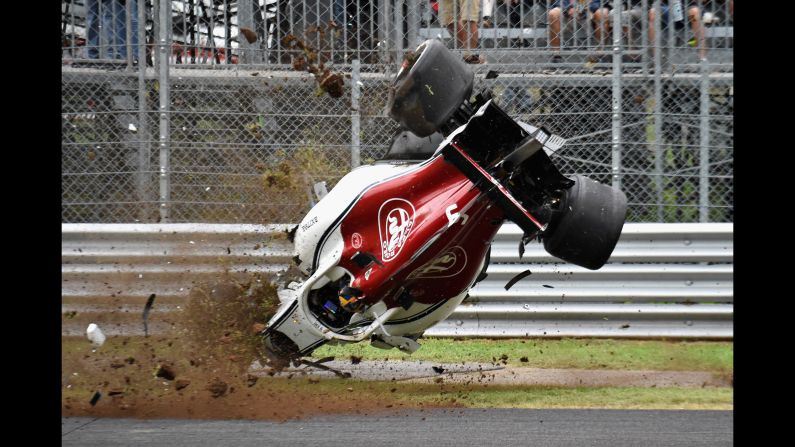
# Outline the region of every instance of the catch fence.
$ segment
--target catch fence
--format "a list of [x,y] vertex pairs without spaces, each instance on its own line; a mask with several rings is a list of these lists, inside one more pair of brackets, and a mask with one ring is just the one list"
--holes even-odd
[[226,0],[157,1],[62,0],[62,222],[67,223],[283,223],[298,222],[315,200],[312,185],[324,180],[330,188],[353,167],[380,159],[399,127],[387,114],[388,87],[405,54],[426,38],[440,38],[462,56],[478,53],[487,63],[474,65],[476,90],[491,88],[500,106],[523,121],[543,126],[569,140],[554,158],[565,174],[582,174],[621,188],[629,198],[628,222],[733,222],[733,1],[695,1],[684,4],[679,14],[674,2],[639,0],[591,10],[588,2],[576,1],[563,13],[558,34],[553,1],[484,2],[478,23],[478,49],[462,48],[442,24],[433,2],[414,0],[254,0],[248,3]]

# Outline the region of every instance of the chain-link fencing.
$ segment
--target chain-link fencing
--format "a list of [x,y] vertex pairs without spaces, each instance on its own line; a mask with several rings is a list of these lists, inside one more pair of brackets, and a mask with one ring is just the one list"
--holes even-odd
[[[329,188],[353,167],[377,160],[385,154],[399,125],[386,114],[390,83],[405,54],[426,38],[439,38],[475,65],[475,91],[490,88],[501,107],[520,120],[539,125],[569,140],[554,158],[565,174],[582,174],[622,188],[630,202],[628,222],[733,222],[733,1],[581,1],[484,0],[476,13],[457,3],[420,0],[253,0],[247,3],[228,0],[161,1],[129,0],[62,0],[62,222],[298,222],[316,199],[312,187],[323,180]],[[470,12],[479,19],[444,25],[445,8],[452,5],[454,17]]]

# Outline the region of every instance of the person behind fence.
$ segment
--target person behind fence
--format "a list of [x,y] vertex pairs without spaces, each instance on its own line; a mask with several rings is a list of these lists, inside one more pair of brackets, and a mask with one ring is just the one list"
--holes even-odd
[[[701,12],[696,0],[687,0],[687,16],[694,37],[688,41],[688,44],[698,48],[700,58],[706,58],[706,50],[704,38],[704,31],[701,22]],[[661,29],[664,30],[668,28],[669,24],[669,16],[673,16],[676,30],[684,27],[684,17],[682,0],[660,0],[660,8],[662,12],[661,19]],[[649,9],[649,37],[650,43],[652,46],[655,38],[655,30],[653,25],[655,18],[656,12],[653,6]]]
[[[585,12],[581,4],[573,0],[555,0],[550,5],[550,9],[547,14],[549,26],[549,46],[556,51],[560,50],[561,46],[561,24],[564,19],[571,21],[585,19]],[[560,54],[553,54],[552,62],[561,62],[562,58]]]
[[[519,29],[528,28],[541,28],[545,26],[546,12],[546,0],[498,0],[506,6],[506,15],[508,16],[510,27]],[[511,46],[530,46],[530,42],[526,39],[522,38],[514,38],[511,42]]]
[[494,28],[494,21],[493,16],[495,4],[495,0],[482,0],[481,7],[482,20],[481,24],[483,28]]
[[[595,38],[599,49],[604,48],[606,43],[612,39],[609,33],[611,27],[613,23],[613,5],[611,0],[592,0],[589,6],[591,12]],[[622,4],[621,17],[622,29],[625,35],[629,36],[633,24],[638,24],[644,13],[642,10],[642,0],[624,0]],[[612,56],[603,56],[603,57],[591,56],[588,61],[594,62],[610,58]],[[631,61],[636,61],[637,57],[627,57]]]
[[[131,30],[131,39],[130,46],[133,53],[133,59],[137,59],[138,28],[137,5],[137,0],[85,0],[87,37],[86,54],[89,59],[105,58],[110,59],[127,59],[127,30],[126,26],[127,20],[127,10],[126,1],[130,1],[131,14],[130,18]],[[101,43],[103,36],[106,43],[104,54],[100,54]]]
[[346,0],[332,0],[332,19],[335,25],[339,27],[344,27],[346,24],[345,16],[346,14]]
[[[589,8],[592,14],[595,37],[600,47],[604,47],[605,42],[610,39],[608,33],[613,21],[613,6],[611,0],[593,0]],[[690,1],[688,5],[688,16],[694,37],[689,41],[689,45],[699,47],[699,57],[705,57],[705,50],[703,36],[703,28],[700,18],[700,10],[695,1]],[[625,33],[630,32],[631,22],[639,23],[643,14],[641,0],[625,0],[622,4],[622,27]],[[669,12],[672,8],[677,12],[673,13],[677,28],[681,28],[684,20],[684,14],[681,0],[674,0],[670,7],[668,0],[662,0],[660,9],[664,12],[661,18],[661,27],[667,30]],[[649,8],[649,20],[648,31],[650,45],[653,45],[655,33],[654,24],[654,17],[655,13],[652,0],[648,0]]]
[[456,48],[465,48],[467,51],[464,56],[465,62],[472,64],[480,64],[486,61],[476,52],[470,52],[478,48],[479,42],[480,0],[439,0],[440,8],[439,12],[441,23],[446,26],[451,35],[456,41]]

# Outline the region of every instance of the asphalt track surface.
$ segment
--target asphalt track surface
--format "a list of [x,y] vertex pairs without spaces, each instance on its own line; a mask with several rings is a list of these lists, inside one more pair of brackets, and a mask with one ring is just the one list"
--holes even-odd
[[195,447],[228,445],[237,446],[289,446],[294,447],[341,446],[350,447],[405,446],[459,447],[464,446],[611,446],[727,446],[733,444],[733,411],[625,410],[533,410],[511,409],[444,409],[420,411],[404,411],[364,416],[328,416],[281,422],[232,420],[228,421],[62,418],[62,446],[141,446]]

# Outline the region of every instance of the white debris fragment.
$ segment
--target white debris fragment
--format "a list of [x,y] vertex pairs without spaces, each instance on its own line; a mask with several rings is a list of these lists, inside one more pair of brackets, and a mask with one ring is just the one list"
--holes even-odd
[[140,279],[142,279],[143,275],[141,274],[139,274],[138,277]]
[[211,189],[209,186],[205,188],[205,192],[209,191]]
[[128,126],[128,129],[133,132],[135,132],[137,131],[137,127],[132,123],[131,122]]
[[195,242],[191,240],[191,241],[188,242],[191,244],[195,244]]
[[88,338],[92,343],[93,345],[97,346],[101,346],[105,343],[106,338],[99,327],[96,324],[92,323],[87,327],[86,333]]

